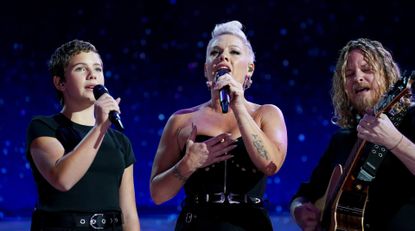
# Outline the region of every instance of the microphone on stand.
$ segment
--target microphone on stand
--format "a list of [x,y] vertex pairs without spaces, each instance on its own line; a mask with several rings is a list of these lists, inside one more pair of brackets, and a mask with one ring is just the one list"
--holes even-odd
[[[219,90],[219,97],[222,110],[223,113],[227,113],[230,101],[229,90],[229,86],[225,86]],[[222,68],[217,71],[215,77],[215,81],[216,81],[222,76],[230,72],[230,70],[226,68]]]

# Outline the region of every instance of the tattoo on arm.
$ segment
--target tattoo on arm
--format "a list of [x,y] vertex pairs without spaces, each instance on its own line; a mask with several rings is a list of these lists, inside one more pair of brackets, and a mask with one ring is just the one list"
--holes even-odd
[[253,144],[260,155],[262,157],[267,160],[269,160],[268,154],[264,147],[263,143],[262,145],[262,141],[263,140],[259,139],[258,135],[254,134],[252,135],[254,140],[253,143]]
[[173,168],[173,175],[181,181],[184,182],[186,182],[188,178],[182,175],[178,169],[177,165],[176,164]]

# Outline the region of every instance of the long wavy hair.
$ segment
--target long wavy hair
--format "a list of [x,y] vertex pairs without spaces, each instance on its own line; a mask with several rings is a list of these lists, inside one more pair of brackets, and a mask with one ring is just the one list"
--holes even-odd
[[375,79],[381,87],[380,89],[376,89],[379,96],[383,95],[400,77],[400,71],[398,66],[393,59],[391,53],[383,47],[381,43],[377,41],[364,38],[360,38],[358,39],[349,41],[340,51],[339,57],[336,64],[336,68],[333,76],[331,93],[333,108],[334,106],[334,115],[332,119],[332,122],[343,128],[349,128],[357,126],[358,121],[357,117],[358,113],[353,107],[351,102],[346,94],[345,88],[346,76],[345,71],[347,63],[348,54],[353,50],[358,49],[362,52],[365,60],[375,75]]

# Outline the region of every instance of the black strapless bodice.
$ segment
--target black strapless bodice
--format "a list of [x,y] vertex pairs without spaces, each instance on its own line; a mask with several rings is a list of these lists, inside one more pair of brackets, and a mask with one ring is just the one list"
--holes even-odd
[[[237,147],[228,153],[234,156],[230,159],[199,169],[191,175],[185,184],[184,188],[187,196],[208,193],[215,193],[222,192],[229,193],[246,194],[253,197],[262,198],[266,184],[266,176],[259,170],[256,167],[251,160],[243,142],[242,137],[239,137],[236,143]],[[212,137],[204,135],[198,135],[196,138],[196,142],[202,142]]]

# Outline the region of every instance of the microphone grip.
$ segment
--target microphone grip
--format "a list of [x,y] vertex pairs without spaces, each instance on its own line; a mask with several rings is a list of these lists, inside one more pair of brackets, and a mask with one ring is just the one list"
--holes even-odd
[[228,111],[229,104],[230,100],[229,92],[229,88],[230,87],[226,86],[221,89],[220,90],[220,102],[222,110],[222,113],[227,113]]
[[111,122],[116,128],[117,129],[121,131],[123,131],[125,129],[121,121],[121,119],[119,113],[116,111],[110,111],[109,115],[109,119]]
[[[227,113],[230,101],[229,90],[229,86],[224,86],[226,87],[221,88],[219,94],[220,101],[222,112],[223,113]],[[223,75],[230,72],[230,70],[225,68],[221,69],[219,69],[216,74],[216,80],[222,76]]]
[[[118,130],[123,131],[124,129],[124,127],[121,121],[121,119],[119,113],[116,111],[110,111],[109,115],[109,119],[110,121]],[[109,94],[108,90],[105,86],[101,85],[97,85],[93,87],[93,92],[95,99],[96,99],[100,98],[102,95],[106,93]]]

